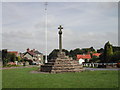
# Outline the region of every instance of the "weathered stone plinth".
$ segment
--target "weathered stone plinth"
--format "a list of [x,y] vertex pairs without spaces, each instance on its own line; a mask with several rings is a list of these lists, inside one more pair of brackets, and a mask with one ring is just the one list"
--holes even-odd
[[69,56],[64,56],[66,55],[62,53],[63,54],[59,54],[58,57],[59,58],[53,59],[49,62],[44,65],[41,66],[41,71],[44,72],[56,73],[69,72],[80,72],[84,70],[82,65],[79,64],[78,61],[72,60],[72,58],[67,57]]

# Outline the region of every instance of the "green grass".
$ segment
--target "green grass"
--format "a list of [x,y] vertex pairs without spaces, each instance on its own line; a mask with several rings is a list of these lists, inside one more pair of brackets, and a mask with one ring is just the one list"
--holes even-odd
[[34,67],[35,68],[19,68],[15,69],[3,70],[3,88],[114,88],[118,87],[118,71],[89,71],[73,73],[68,73],[52,74],[46,74],[34,73],[30,73],[30,71],[38,69]]

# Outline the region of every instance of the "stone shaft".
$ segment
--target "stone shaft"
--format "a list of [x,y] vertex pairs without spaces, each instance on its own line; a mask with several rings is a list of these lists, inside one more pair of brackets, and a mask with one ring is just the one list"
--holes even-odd
[[62,35],[60,33],[59,38],[59,48],[61,54],[62,51]]
[[59,32],[59,49],[61,55],[62,52],[62,31],[63,27],[61,25],[57,28],[60,29]]

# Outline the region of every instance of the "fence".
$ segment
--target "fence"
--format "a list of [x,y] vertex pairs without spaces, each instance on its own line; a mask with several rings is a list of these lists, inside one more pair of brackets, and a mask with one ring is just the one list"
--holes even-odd
[[83,67],[99,67],[103,68],[110,67],[116,67],[117,65],[117,63],[83,63]]

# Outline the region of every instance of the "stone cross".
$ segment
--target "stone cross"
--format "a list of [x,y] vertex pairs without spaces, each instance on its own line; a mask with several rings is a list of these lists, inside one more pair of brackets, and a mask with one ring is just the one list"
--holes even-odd
[[59,49],[61,55],[62,52],[62,31],[63,27],[61,25],[57,28],[60,29],[59,32]]

